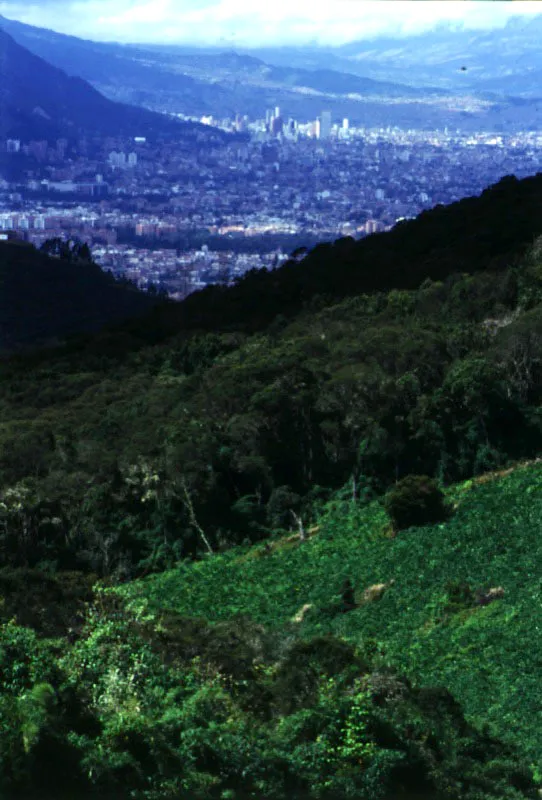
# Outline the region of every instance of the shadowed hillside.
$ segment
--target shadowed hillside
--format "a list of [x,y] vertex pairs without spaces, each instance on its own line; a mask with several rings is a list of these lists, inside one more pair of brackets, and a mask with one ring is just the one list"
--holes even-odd
[[417,289],[425,280],[441,281],[454,273],[502,272],[516,262],[542,231],[542,172],[521,181],[509,175],[488,188],[478,197],[469,197],[447,206],[438,206],[422,213],[415,219],[399,223],[391,231],[372,235],[358,241],[348,237],[315,246],[303,260],[291,259],[276,270],[252,270],[237,280],[235,287],[210,286],[189,296],[184,302],[169,311],[171,328],[239,330],[253,332],[264,329],[279,315],[288,319],[295,316],[303,308],[319,308],[345,298],[380,291]]
[[156,303],[156,299],[138,290],[135,286],[117,281],[89,260],[49,257],[32,246],[17,242],[0,242],[0,352],[5,352],[22,345],[31,346],[53,340],[59,340],[67,335],[98,330],[105,325],[148,312]]

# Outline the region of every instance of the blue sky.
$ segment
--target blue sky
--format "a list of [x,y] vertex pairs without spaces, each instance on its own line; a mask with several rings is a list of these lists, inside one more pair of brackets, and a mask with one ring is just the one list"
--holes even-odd
[[27,23],[90,39],[135,42],[222,44],[244,46],[317,42],[323,44],[337,44],[381,34],[406,34],[429,29],[441,21],[450,21],[469,28],[503,27],[511,16],[522,16],[527,23],[530,16],[542,13],[542,2],[530,0],[496,2],[467,0],[0,0],[0,14]]

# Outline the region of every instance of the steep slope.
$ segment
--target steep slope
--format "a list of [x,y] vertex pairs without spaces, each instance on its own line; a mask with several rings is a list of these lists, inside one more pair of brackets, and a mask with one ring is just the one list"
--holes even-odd
[[[169,306],[135,322],[46,351],[0,359],[0,767],[0,795],[59,798],[60,786],[79,798],[91,790],[129,800],[192,796],[198,800],[286,800],[536,800],[541,781],[540,628],[540,528],[542,473],[542,236],[529,246],[541,225],[539,176],[521,182],[508,178],[478,198],[427,214],[365,244],[347,241],[319,250],[284,271],[249,276],[232,289],[208,290],[169,317]],[[0,298],[31,304],[29,316],[62,312],[84,290],[87,314],[93,285],[108,302],[107,277],[90,264],[50,262],[27,248],[5,252]],[[378,496],[405,474],[433,474],[445,488],[454,511],[442,524],[393,531]],[[277,291],[268,307],[262,287]],[[49,278],[60,266],[58,289]]]
[[[35,489],[56,504],[65,536],[32,545],[12,528],[4,557],[16,564],[38,563],[48,554],[64,563],[106,573],[131,575],[163,566],[175,558],[266,536],[276,524],[292,524],[291,511],[312,516],[312,506],[351,476],[368,478],[371,490],[381,492],[399,476],[420,471],[450,482],[537,452],[542,440],[538,408],[541,401],[540,244],[528,249],[540,226],[540,176],[522,181],[506,179],[479,197],[427,213],[389,233],[314,250],[301,264],[248,275],[232,288],[214,287],[95,336],[82,337],[54,354],[35,355],[28,363],[5,360],[1,365],[8,390],[0,396],[2,416],[0,471],[8,487],[39,476]],[[29,249],[27,266],[14,249],[5,250],[3,322],[14,342],[73,331],[116,307],[115,293],[96,266],[80,273],[77,266],[49,261]],[[114,557],[101,547],[100,531],[114,531],[119,550]],[[68,535],[83,506],[86,510],[79,540]],[[55,408],[42,375],[56,374]],[[34,531],[39,542],[40,514],[38,503]],[[50,277],[58,269],[58,289]],[[82,288],[83,277],[95,294]]]
[[[344,566],[360,567],[359,547],[346,549],[340,536],[335,549],[326,530],[320,543],[308,542],[296,552],[290,549],[291,575],[279,555],[259,560],[263,568],[251,569],[253,553],[236,553],[161,577],[168,599],[156,601],[157,582],[110,591],[97,584],[93,592],[71,573],[53,578],[35,570],[0,571],[0,585],[8,600],[0,609],[0,664],[3,674],[0,783],[3,796],[54,799],[67,790],[83,800],[98,796],[134,800],[186,797],[196,800],[256,800],[260,798],[312,800],[458,800],[536,800],[538,792],[531,768],[518,747],[498,739],[488,727],[475,727],[465,718],[460,702],[443,686],[412,684],[401,671],[391,668],[375,652],[374,642],[361,636],[307,635],[306,625],[286,620],[284,611],[294,609],[311,580],[326,582],[336,577],[336,560],[347,557]],[[43,602],[59,621],[72,622],[67,635],[44,638]],[[275,612],[268,627],[256,622],[267,602],[260,586],[270,587]],[[6,615],[13,607],[13,593],[19,600],[27,625]],[[180,589],[192,588],[196,604],[179,602]],[[321,629],[330,629],[330,616],[344,618],[334,603]],[[352,610],[347,620],[360,620],[360,613]],[[222,589],[237,579],[230,596]],[[472,618],[484,617],[483,609],[476,609]],[[216,615],[218,597],[222,599],[222,612]],[[485,615],[486,623],[503,615]],[[208,606],[200,604],[206,589]],[[386,615],[386,595],[380,603]],[[263,582],[252,586],[251,577]]]
[[[254,623],[307,638],[332,634],[373,652],[380,664],[404,670],[417,686],[444,685],[464,707],[468,720],[479,726],[489,725],[491,732],[518,747],[540,777],[542,745],[542,711],[539,701],[539,676],[542,648],[538,631],[542,625],[540,576],[536,566],[542,558],[538,521],[542,508],[542,465],[531,462],[506,471],[483,475],[449,489],[448,496],[455,507],[454,517],[445,524],[410,529],[390,539],[386,515],[379,502],[362,507],[342,493],[329,502],[311,538],[301,544],[296,536],[277,538],[267,553],[263,546],[234,550],[194,566],[181,564],[177,569],[117,588],[116,592],[150,616],[170,612],[225,623],[237,614],[247,615]],[[341,614],[340,595],[345,577],[353,580],[357,609]],[[483,600],[491,587],[502,589],[491,603]],[[297,622],[291,622],[306,603],[307,607]],[[381,590],[365,592],[370,587],[379,585]]]
[[[35,354],[30,360],[3,360],[1,367],[0,473],[7,491],[25,485],[32,499],[26,536],[21,538],[16,515],[0,533],[5,562],[17,566],[37,565],[44,560],[122,578],[160,569],[182,557],[200,557],[205,552],[263,538],[301,517],[308,526],[328,494],[350,478],[370,494],[381,493],[398,478],[411,473],[430,474],[447,484],[521,457],[533,457],[542,447],[542,428],[538,409],[542,401],[541,324],[542,305],[540,240],[531,254],[503,271],[482,271],[472,275],[450,271],[443,281],[426,280],[418,290],[373,291],[336,302],[311,304],[289,321],[280,317],[259,333],[170,330],[169,306],[95,337],[82,338],[53,353]],[[41,535],[51,508],[55,508],[56,536]],[[54,393],[48,380],[55,375]],[[264,296],[253,294],[254,305]]]
[[66,73],[43,60],[15,42],[13,38],[0,28],[0,137],[16,137],[28,139],[81,136],[87,134],[142,136],[153,138],[161,136],[176,136],[195,137],[198,132],[206,132],[205,127],[194,124],[178,122],[167,117],[143,109],[114,102],[107,99],[80,77],[69,77]]
[[144,98],[160,98],[164,92],[174,92],[186,97],[188,103],[200,97],[203,107],[202,111],[212,112],[212,96],[207,85],[196,80],[187,75],[171,72],[154,66],[152,53],[146,53],[144,49],[86,40],[23,24],[0,16],[0,26],[20,45],[49,63],[64,71],[70,76],[82,78],[89,82],[112,99],[117,99],[123,86],[133,88],[132,102],[138,105],[144,105]]

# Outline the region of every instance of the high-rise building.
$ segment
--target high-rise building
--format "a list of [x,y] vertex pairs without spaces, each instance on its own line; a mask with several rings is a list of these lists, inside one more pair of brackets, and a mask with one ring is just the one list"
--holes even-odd
[[271,128],[271,132],[275,135],[282,133],[283,129],[283,119],[279,116],[273,117]]
[[331,111],[323,111],[320,120],[320,134],[319,138],[324,139],[328,139],[331,133]]
[[344,118],[343,120],[342,127],[345,131],[349,130],[349,120],[348,118]]
[[10,153],[18,153],[20,150],[20,140],[14,140],[8,139],[7,142],[7,152]]
[[280,111],[280,107],[278,106],[275,107],[275,112],[274,114],[275,118],[279,118],[281,116]]
[[[124,152],[120,152],[112,151],[109,156],[109,160],[110,164],[114,167],[126,167],[126,155]],[[137,157],[135,153],[131,155],[133,155],[136,160],[134,164],[137,163]]]
[[128,159],[128,166],[133,167],[137,165],[138,161],[138,157],[136,153],[133,152],[129,154]]

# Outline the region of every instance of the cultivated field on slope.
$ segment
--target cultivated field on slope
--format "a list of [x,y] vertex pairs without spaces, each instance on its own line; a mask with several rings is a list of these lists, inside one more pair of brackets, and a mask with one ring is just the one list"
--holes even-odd
[[[346,501],[330,501],[316,531],[303,544],[291,536],[273,541],[271,553],[263,545],[241,548],[116,588],[143,614],[155,616],[164,608],[218,622],[242,613],[271,628],[299,630],[305,637],[330,632],[368,649],[380,663],[393,665],[419,684],[445,685],[463,705],[468,719],[480,726],[488,725],[496,735],[517,744],[535,767],[542,764],[542,696],[540,692],[540,670],[542,666],[542,542],[539,530],[542,513],[542,465],[536,462],[498,473],[489,474],[450,488],[446,494],[456,507],[454,516],[445,524],[407,530],[392,539],[383,507],[377,502],[363,508]],[[355,611],[340,613],[340,590],[345,577],[353,581],[359,606]],[[367,587],[394,579],[393,583],[378,601],[363,603],[363,592]],[[486,605],[480,605],[474,592],[501,586],[505,596]],[[290,621],[304,604],[312,604],[301,624]]]

